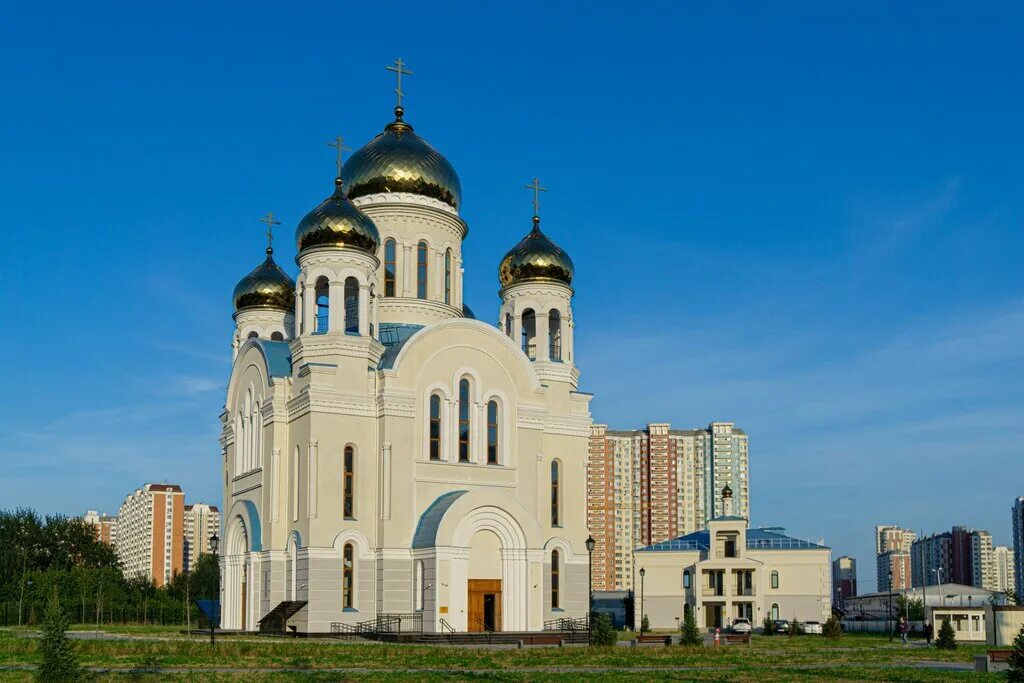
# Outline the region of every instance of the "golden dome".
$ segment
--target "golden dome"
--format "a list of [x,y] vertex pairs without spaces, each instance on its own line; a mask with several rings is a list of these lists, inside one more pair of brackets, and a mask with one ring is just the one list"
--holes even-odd
[[277,265],[272,256],[272,249],[268,247],[266,260],[237,284],[233,292],[233,301],[236,311],[244,309],[266,309],[290,312],[294,307],[295,281]]
[[434,198],[458,210],[461,204],[461,183],[452,165],[432,146],[413,132],[412,126],[402,120],[403,110],[400,106],[395,108],[396,120],[386,126],[383,132],[357,151],[345,162],[342,175],[345,179],[347,197],[351,199],[375,193],[406,192]]
[[358,249],[375,255],[380,244],[379,232],[372,219],[355,207],[343,192],[341,179],[337,177],[335,192],[301,220],[296,230],[296,241],[299,252],[309,248],[325,246]]
[[540,218],[534,215],[532,231],[502,258],[499,268],[499,280],[502,286],[508,286],[519,282],[537,280],[559,281],[570,285],[574,275],[574,265],[568,254],[540,231]]

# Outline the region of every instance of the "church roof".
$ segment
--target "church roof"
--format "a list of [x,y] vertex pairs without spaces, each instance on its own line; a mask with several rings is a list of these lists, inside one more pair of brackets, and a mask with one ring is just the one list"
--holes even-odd
[[288,342],[282,341],[276,341],[261,339],[252,340],[260,347],[267,362],[268,370],[271,377],[286,377],[291,375],[291,354]]
[[421,325],[409,324],[381,323],[379,333],[379,340],[386,348],[379,361],[378,370],[392,369],[397,357],[407,341],[416,333],[425,327]]
[[413,549],[434,547],[438,528],[447,510],[467,491],[459,490],[444,494],[439,497],[424,511],[419,520],[414,535],[412,545]]
[[[825,546],[801,539],[790,537],[780,533],[781,529],[777,527],[764,527],[762,528],[748,528],[746,534],[746,542],[747,550],[814,550],[829,549]],[[710,549],[711,542],[709,530],[703,530],[638,549],[638,552],[651,551],[705,551]]]

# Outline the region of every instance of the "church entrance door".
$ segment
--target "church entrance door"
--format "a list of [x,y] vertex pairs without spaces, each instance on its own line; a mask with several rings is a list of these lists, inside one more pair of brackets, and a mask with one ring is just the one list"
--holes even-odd
[[471,632],[496,631],[501,631],[501,611],[502,581],[498,579],[468,579],[468,617],[467,630]]

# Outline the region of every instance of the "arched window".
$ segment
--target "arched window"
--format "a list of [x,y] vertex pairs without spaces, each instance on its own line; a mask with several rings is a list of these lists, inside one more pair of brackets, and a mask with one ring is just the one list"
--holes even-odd
[[557,609],[560,607],[560,554],[558,550],[554,549],[551,554],[551,609]]
[[470,413],[471,409],[470,398],[470,383],[468,379],[463,378],[459,384],[459,462],[470,462]]
[[452,255],[450,247],[445,253],[444,268],[445,266],[444,281],[444,301],[447,305],[451,303],[451,277]]
[[394,239],[389,239],[385,242],[384,257],[384,277],[385,297],[394,297],[396,294],[396,244]]
[[422,612],[423,608],[424,591],[425,585],[423,560],[415,562],[414,577],[414,609]]
[[359,306],[359,281],[354,277],[349,277],[345,279],[344,290],[345,330],[346,334],[359,334],[359,317],[360,313]]
[[526,309],[523,313],[521,322],[522,326],[521,339],[522,350],[530,360],[536,359],[536,319],[535,312],[531,309]]
[[772,571],[770,577],[770,584],[772,589],[779,589],[779,575],[778,571]]
[[497,400],[490,400],[487,406],[487,460],[488,464],[497,464],[499,455],[499,413]]
[[689,570],[684,570],[682,577],[682,584],[684,589],[689,589],[691,586],[691,574]]
[[549,356],[552,361],[561,361],[562,357],[561,324],[560,312],[556,309],[552,309],[549,313],[549,328],[548,332],[549,344]]
[[512,317],[510,313],[506,313],[505,320],[505,330],[507,335],[511,338],[513,338],[513,330]]
[[560,469],[559,462],[556,460],[551,462],[551,526],[560,526]]
[[317,280],[315,288],[316,314],[316,321],[314,333],[321,334],[328,331],[329,323],[329,284],[326,278],[321,277]]
[[772,620],[779,620],[779,606],[777,603],[773,603],[771,607],[771,616]]
[[441,397],[437,394],[431,394],[429,402],[429,459],[433,461],[439,461],[441,458]]
[[299,481],[300,473],[300,447],[296,445],[294,453],[292,468],[292,517],[293,521],[298,521],[299,515],[299,501],[300,485]]
[[427,299],[428,270],[428,247],[426,241],[422,241],[418,243],[417,252],[417,297],[420,299]]
[[276,341],[284,341],[284,337],[282,333],[278,331],[274,331],[271,336],[271,340]]
[[244,470],[244,445],[245,441],[244,430],[244,420],[240,411],[236,413],[235,428],[235,476],[241,474]]
[[352,519],[354,516],[354,450],[352,446],[345,446],[343,457],[344,461],[343,465],[344,469],[343,476],[343,516],[347,519]]
[[343,609],[354,609],[354,549],[352,543],[346,543],[343,548]]
[[259,337],[258,332],[254,331],[250,331],[249,335],[248,333],[247,339],[254,339]]

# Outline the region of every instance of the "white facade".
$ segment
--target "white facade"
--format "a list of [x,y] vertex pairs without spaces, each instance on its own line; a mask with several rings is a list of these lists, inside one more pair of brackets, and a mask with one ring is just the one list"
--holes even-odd
[[995,546],[993,549],[993,558],[995,581],[993,590],[1004,592],[1011,590],[1015,590],[1015,571],[1013,550],[1006,546]]
[[183,518],[184,494],[179,486],[175,485],[149,483],[126,498],[119,510],[116,538],[116,551],[127,576],[151,579],[158,587],[169,583],[176,574],[182,572]]
[[184,525],[183,566],[185,571],[190,571],[193,567],[196,560],[200,555],[211,553],[210,539],[215,533],[219,534],[220,526],[220,514],[217,507],[201,503],[191,505],[186,505],[184,509]]

